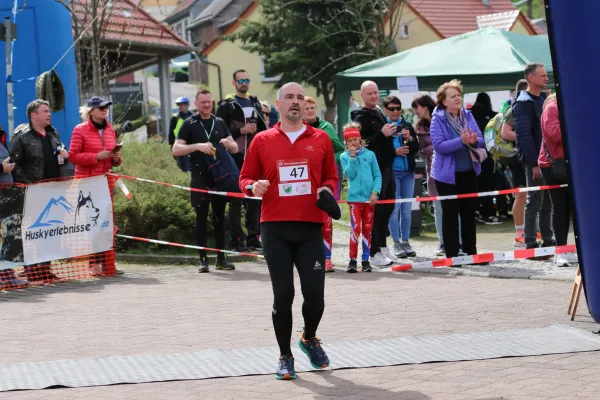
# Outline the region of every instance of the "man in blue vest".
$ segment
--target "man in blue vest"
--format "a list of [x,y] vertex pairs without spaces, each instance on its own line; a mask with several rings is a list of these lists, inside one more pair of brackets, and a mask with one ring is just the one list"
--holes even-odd
[[[176,99],[176,104],[179,110],[179,113],[173,115],[170,122],[169,137],[168,136],[169,145],[172,147],[176,140],[178,136],[180,130],[185,120],[193,115],[189,110],[190,102],[187,97],[180,97]],[[177,157],[180,169],[184,172],[190,172],[190,160],[189,155]]]

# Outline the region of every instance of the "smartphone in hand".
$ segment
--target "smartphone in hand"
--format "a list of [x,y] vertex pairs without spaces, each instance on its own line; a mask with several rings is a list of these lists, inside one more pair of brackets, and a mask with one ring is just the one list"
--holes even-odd
[[119,152],[123,146],[123,142],[122,141],[118,143],[117,143],[113,149],[112,148],[111,153],[115,153],[115,154]]

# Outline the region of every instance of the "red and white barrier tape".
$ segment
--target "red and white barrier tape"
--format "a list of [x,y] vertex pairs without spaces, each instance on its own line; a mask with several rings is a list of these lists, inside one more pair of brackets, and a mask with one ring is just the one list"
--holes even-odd
[[384,271],[391,271],[395,272],[419,269],[425,269],[443,267],[447,267],[463,265],[487,263],[497,261],[509,261],[521,259],[527,259],[535,257],[550,256],[557,254],[562,254],[576,251],[576,245],[564,245],[566,246],[547,247],[543,247],[531,249],[513,250],[515,251],[488,253],[434,260],[410,264],[405,264],[381,269]]
[[258,197],[253,197],[247,196],[242,193],[236,192],[228,192],[200,189],[182,186],[163,182],[130,176],[125,175],[115,174],[109,173],[108,175],[130,180],[142,182],[150,183],[162,186],[171,187],[188,191],[195,192],[211,194],[230,197],[255,199],[260,200],[262,199]]
[[117,185],[122,191],[127,198],[129,200],[133,197],[125,185],[119,177],[116,182]]
[[119,237],[139,241],[164,245],[169,246],[201,250],[224,253],[233,255],[237,255],[257,258],[264,259],[263,255],[253,253],[237,252],[225,250],[191,245],[187,245],[183,244],[151,239],[144,238],[125,235],[118,234],[115,236]]
[[[504,190],[483,192],[463,194],[442,196],[419,197],[408,199],[400,199],[380,200],[376,203],[378,204],[409,203],[416,202],[435,201],[440,200],[450,200],[468,198],[484,197],[491,196],[506,195],[510,194],[532,192],[532,191],[549,190],[563,188],[568,188],[568,184],[558,185],[541,186],[510,189]],[[338,201],[342,203],[347,201]]]
[[[404,203],[423,202],[441,200],[450,200],[468,198],[482,197],[504,195],[519,193],[523,193],[535,191],[556,189],[569,187],[567,184],[559,185],[541,186],[493,191],[473,193],[442,196],[434,196],[399,199],[379,200],[376,204],[387,204]],[[125,175],[109,174],[113,176],[131,180],[149,183],[190,191],[232,197],[254,199],[261,200],[261,198],[247,196],[242,193],[234,192],[227,192],[199,189],[181,186],[163,182],[140,178]],[[349,203],[345,200],[338,200],[338,203]],[[356,203],[369,203],[367,201]]]

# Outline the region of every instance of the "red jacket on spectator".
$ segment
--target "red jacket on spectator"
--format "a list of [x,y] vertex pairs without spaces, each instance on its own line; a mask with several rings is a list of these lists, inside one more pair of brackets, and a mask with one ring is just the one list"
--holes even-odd
[[69,152],[69,159],[76,167],[75,172],[75,176],[82,177],[102,175],[110,171],[113,166],[120,165],[120,162],[114,164],[112,158],[98,161],[96,157],[98,153],[105,150],[110,151],[114,148],[117,142],[116,137],[116,133],[110,124],[106,121],[106,126],[101,135],[90,118],[87,122],[83,122],[75,127],[72,135]]
[[550,101],[546,106],[541,117],[542,143],[538,160],[538,165],[542,168],[551,168],[551,163],[546,156],[545,149],[547,148],[551,158],[554,160],[564,158],[564,153],[561,132],[557,101]]

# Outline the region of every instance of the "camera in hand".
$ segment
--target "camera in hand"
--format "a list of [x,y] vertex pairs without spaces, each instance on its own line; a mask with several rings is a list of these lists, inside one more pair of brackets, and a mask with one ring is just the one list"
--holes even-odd
[[256,111],[254,109],[250,117],[246,119],[246,124],[256,124],[257,119],[256,115]]

